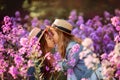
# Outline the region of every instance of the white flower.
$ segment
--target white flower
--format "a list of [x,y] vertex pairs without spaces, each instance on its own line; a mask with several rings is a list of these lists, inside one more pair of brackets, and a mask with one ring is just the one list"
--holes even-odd
[[86,48],[90,48],[88,49],[94,50],[93,43],[92,39],[90,38],[85,38],[82,43],[82,45]]

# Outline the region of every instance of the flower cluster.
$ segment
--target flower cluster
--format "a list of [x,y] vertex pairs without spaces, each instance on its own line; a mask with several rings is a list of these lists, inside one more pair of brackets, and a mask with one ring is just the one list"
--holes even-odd
[[118,78],[119,80],[120,72],[120,60],[119,62],[120,58],[120,43],[118,44],[116,44],[114,51],[109,54],[110,55],[104,54],[101,56],[103,60],[102,61],[102,69],[103,67],[102,74],[104,75],[105,79],[109,79],[107,80],[114,78]]
[[93,53],[94,48],[93,47],[93,41],[89,38],[85,38],[82,43],[83,47],[83,49],[79,54],[79,58],[84,60],[85,64],[86,65],[88,69],[96,70],[98,68],[98,64],[100,64],[100,63],[99,59],[95,53]]
[[[116,36],[118,40],[117,34],[118,36],[118,32],[116,30],[116,29],[118,30],[119,30],[119,10],[117,10],[115,11],[115,15],[116,17],[112,19],[113,22],[111,23],[111,19],[113,16],[113,15],[106,11],[104,13],[103,17],[98,16],[98,15],[92,18],[93,19],[87,19],[85,22],[83,15],[79,14],[81,15],[77,16],[77,12],[76,14],[75,10],[73,10],[70,15],[69,18],[68,22],[70,22],[74,27],[73,31],[72,29],[72,34],[79,38],[84,39],[87,37],[91,38],[93,40],[94,52],[98,55],[100,55],[104,53],[111,53],[109,52],[113,50],[115,45],[114,39]],[[115,30],[114,24],[116,26],[117,24],[117,26]]]
[[104,78],[109,80],[110,79],[117,78],[115,79],[120,79],[119,75],[120,77],[120,60],[119,62],[120,58],[120,42],[119,44],[120,40],[120,33],[119,35],[120,31],[119,28],[120,28],[119,24],[120,26],[120,17],[118,16],[116,16],[111,18],[112,23],[115,27],[118,32],[118,34],[115,38],[116,46],[115,44],[114,50],[110,52],[110,54],[103,53],[105,54],[101,55],[102,60],[101,64],[102,62],[102,69],[103,67],[102,73],[104,76]]

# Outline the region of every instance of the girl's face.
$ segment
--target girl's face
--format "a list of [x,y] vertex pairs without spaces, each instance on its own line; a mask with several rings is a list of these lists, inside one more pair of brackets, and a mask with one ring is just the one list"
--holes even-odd
[[51,27],[50,26],[50,30],[52,34],[52,38],[53,38],[55,44],[57,44],[59,40],[59,36],[55,29]]
[[47,43],[47,46],[50,48],[54,48],[55,44],[53,39],[50,35],[46,34],[45,35],[45,39]]

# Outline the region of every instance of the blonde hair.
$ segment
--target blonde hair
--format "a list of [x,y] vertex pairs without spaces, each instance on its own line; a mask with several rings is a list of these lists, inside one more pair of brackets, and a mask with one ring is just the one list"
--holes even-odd
[[58,32],[59,37],[58,46],[58,50],[63,58],[65,57],[66,49],[68,45],[68,44],[70,41],[74,41],[80,44],[81,44],[82,40],[78,38],[77,38],[74,36],[66,33],[58,29],[56,29],[57,34]]

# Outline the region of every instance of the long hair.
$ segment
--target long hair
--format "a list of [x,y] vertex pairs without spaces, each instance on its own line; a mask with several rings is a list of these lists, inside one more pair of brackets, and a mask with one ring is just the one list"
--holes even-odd
[[78,38],[77,38],[74,36],[70,34],[68,34],[58,29],[56,29],[57,34],[58,32],[59,37],[58,46],[58,50],[63,58],[65,57],[66,49],[68,45],[68,44],[70,41],[74,41],[80,44],[81,44],[82,40]]
[[45,55],[47,51],[47,46],[48,48],[47,43],[45,39],[45,34],[43,34],[43,35],[39,42],[40,42],[41,49],[42,51],[42,56],[46,56]]
[[[41,71],[43,74],[44,80],[45,80],[49,79],[51,74],[49,73],[51,72],[46,70],[46,66],[50,68],[51,68],[51,64],[50,64],[49,60],[45,59],[43,63],[43,67],[41,67]],[[42,57],[44,57],[48,50],[48,46],[45,38],[45,33],[44,33],[40,41],[39,40],[42,52]]]

